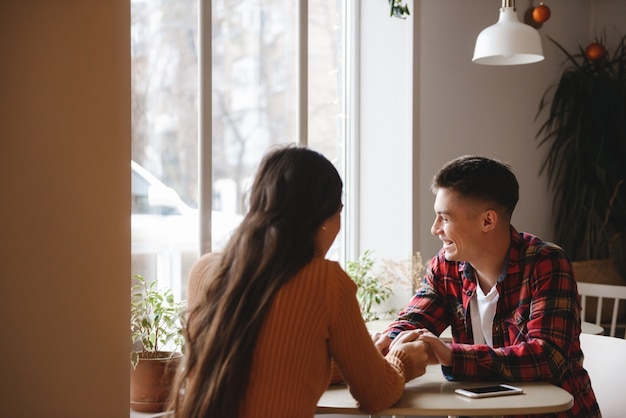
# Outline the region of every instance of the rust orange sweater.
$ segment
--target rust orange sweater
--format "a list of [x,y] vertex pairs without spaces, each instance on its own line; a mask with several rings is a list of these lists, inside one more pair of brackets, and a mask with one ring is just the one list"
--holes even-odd
[[[314,416],[317,402],[328,385],[331,375],[331,359],[334,359],[359,406],[365,413],[377,413],[396,402],[403,393],[405,382],[417,376],[407,354],[401,351],[391,352],[385,357],[375,348],[360,313],[356,298],[356,285],[337,263],[318,257],[304,268],[278,292],[262,328],[256,346],[248,390],[243,407],[243,417],[266,418],[309,418]],[[208,253],[196,263],[190,274],[188,302],[191,308],[198,302],[204,284],[210,280],[218,255]]]

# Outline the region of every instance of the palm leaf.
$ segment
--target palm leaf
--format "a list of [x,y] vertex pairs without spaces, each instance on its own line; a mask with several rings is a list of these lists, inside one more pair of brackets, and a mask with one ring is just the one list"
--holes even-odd
[[613,54],[607,52],[604,58],[596,62],[587,60],[583,48],[579,46],[577,53],[571,54],[554,39],[548,37],[566,57],[566,66],[557,85],[548,87],[541,98],[536,118],[548,113],[537,133],[538,146],[549,148],[540,168],[540,173],[547,176],[549,188],[553,191],[556,241],[561,244],[574,260],[583,260],[616,256],[618,251],[611,252],[613,243],[619,240],[626,246],[626,187],[622,186],[626,177],[626,36],[621,39]]

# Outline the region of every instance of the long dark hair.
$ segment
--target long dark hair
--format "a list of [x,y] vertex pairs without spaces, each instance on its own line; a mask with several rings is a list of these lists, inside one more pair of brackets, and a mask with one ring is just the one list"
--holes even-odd
[[247,390],[255,344],[266,314],[278,290],[312,259],[315,253],[315,238],[323,223],[340,209],[343,183],[333,164],[320,154],[305,147],[287,146],[270,151],[260,164],[250,193],[250,209],[223,252],[218,270],[196,308],[190,313],[186,333],[186,352],[184,366],[178,378],[173,404],[176,418],[223,417],[238,417],[241,402]]

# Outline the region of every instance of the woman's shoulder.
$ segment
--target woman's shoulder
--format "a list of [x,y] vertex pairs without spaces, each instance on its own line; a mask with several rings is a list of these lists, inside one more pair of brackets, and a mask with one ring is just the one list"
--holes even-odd
[[193,265],[189,274],[188,293],[188,306],[190,307],[194,305],[199,296],[203,291],[205,287],[213,276],[216,269],[219,265],[219,261],[221,258],[221,253],[208,253],[201,256]]
[[218,261],[221,257],[222,253],[216,252],[210,252],[203,255],[196,260],[195,265],[196,266],[209,266],[215,264],[217,264]]
[[341,275],[339,276],[347,275],[341,266],[337,261],[330,260],[322,257],[314,257],[311,261],[306,267],[312,269],[322,271],[326,273],[335,273]]
[[190,280],[193,280],[195,278],[211,275],[214,271],[219,265],[221,258],[222,253],[207,253],[203,255],[192,265],[190,273]]
[[317,276],[334,287],[346,287],[349,289],[356,286],[353,281],[338,262],[320,257],[316,257],[303,269],[309,274]]

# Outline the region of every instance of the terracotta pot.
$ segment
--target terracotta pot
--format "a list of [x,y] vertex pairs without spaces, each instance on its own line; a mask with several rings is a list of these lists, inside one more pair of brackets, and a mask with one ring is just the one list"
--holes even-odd
[[[618,285],[622,285],[626,286],[626,279],[621,276],[612,260],[600,260],[576,261],[572,263],[576,280],[581,282],[605,284]],[[597,307],[597,298],[588,296],[586,309],[587,314],[584,320],[594,322],[591,318],[594,318]],[[601,318],[602,322],[610,322],[612,317],[613,301],[607,300],[603,300]],[[618,320],[623,319],[626,315],[626,303],[622,301],[618,309]]]
[[160,353],[160,358],[140,358],[135,370],[131,367],[130,394],[130,408],[139,412],[161,412],[165,409],[170,393],[174,377],[182,356],[180,353],[175,353],[170,357],[171,353],[167,352]]

